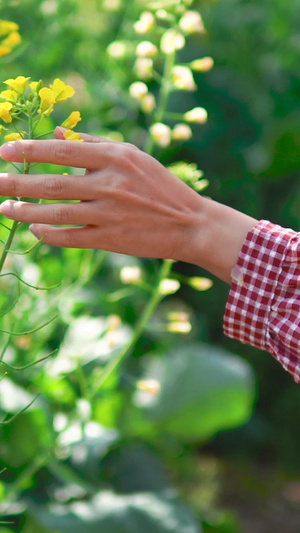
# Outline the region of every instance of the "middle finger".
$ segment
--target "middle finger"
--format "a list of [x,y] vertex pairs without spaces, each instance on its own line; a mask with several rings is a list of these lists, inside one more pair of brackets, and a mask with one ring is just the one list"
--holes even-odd
[[0,196],[8,196],[30,198],[36,198],[48,200],[89,200],[95,198],[95,191],[93,191],[93,181],[90,174],[89,176],[74,176],[50,174],[36,174],[32,175],[24,174],[0,174]]

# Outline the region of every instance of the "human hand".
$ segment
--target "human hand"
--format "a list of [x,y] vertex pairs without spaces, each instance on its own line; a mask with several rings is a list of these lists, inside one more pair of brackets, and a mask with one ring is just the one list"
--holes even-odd
[[[8,200],[1,205],[0,210],[7,218],[34,224],[29,227],[37,238],[43,238],[44,243],[60,247],[85,248],[96,248],[136,256],[189,260],[195,250],[192,243],[201,223],[201,197],[153,158],[131,144],[114,142],[84,134],[80,135],[86,142],[80,143],[64,140],[62,131],[59,127],[55,131],[56,140],[18,141],[2,145],[1,155],[6,161],[23,162],[23,153],[29,163],[49,163],[86,169],[86,175],[72,176],[50,174],[0,174],[0,195],[60,201],[60,203],[42,204]],[[78,203],[61,203],[65,200],[74,200]]]

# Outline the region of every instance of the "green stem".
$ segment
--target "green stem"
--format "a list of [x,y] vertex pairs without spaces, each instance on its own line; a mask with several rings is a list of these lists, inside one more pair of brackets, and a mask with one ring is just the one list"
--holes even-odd
[[5,245],[4,249],[0,258],[0,274],[2,271],[2,269],[6,258],[8,254],[14,238],[18,226],[18,222],[16,221],[14,221],[8,237]]
[[[163,75],[161,81],[161,86],[159,96],[159,101],[154,116],[154,123],[161,122],[164,116],[166,110],[168,99],[170,92],[170,83],[172,70],[175,64],[176,56],[176,50],[172,53],[167,55],[165,62]],[[155,144],[151,136],[149,134],[147,143],[145,147],[145,152],[152,155]]]
[[[141,336],[150,319],[162,298],[160,291],[160,287],[161,281],[170,275],[172,268],[173,262],[168,260],[164,260],[161,266],[157,277],[157,281],[153,289],[149,300],[141,316],[136,325],[132,339],[125,348],[108,362],[95,384],[90,395],[93,397],[112,373],[131,352],[133,348]],[[154,115],[154,122],[159,122],[163,119],[166,109],[170,92],[170,85],[172,70],[175,64],[176,58],[176,49],[173,53],[166,55],[163,75],[162,77],[157,109]],[[155,145],[150,135],[144,151],[152,156]]]
[[162,295],[160,291],[160,284],[162,280],[168,277],[172,269],[173,262],[165,259],[162,264],[158,275],[157,282],[153,289],[152,294],[146,306],[143,311],[141,316],[136,325],[134,333],[132,338],[126,347],[112,359],[109,362],[104,368],[103,371],[94,385],[92,393],[92,397],[97,393],[103,384],[116,368],[117,369],[121,363],[131,351],[142,334],[157,306],[160,302],[162,298]]

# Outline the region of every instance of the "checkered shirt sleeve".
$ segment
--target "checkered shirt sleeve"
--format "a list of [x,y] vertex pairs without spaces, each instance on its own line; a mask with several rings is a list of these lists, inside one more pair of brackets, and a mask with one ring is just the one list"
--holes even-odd
[[244,242],[236,265],[231,274],[232,283],[226,307],[224,319],[224,332],[227,336],[269,352],[278,360],[287,371],[291,373],[297,383],[300,383],[300,234],[290,229],[286,229],[262,219],[249,233]]

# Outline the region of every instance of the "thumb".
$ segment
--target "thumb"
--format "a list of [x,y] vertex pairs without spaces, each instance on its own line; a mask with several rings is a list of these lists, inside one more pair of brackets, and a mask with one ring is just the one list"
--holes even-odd
[[[98,143],[104,142],[109,143],[113,143],[114,141],[101,137],[99,137],[91,135],[84,133],[80,133],[80,138],[82,138],[85,142]],[[64,132],[68,131],[67,129],[61,126],[57,126],[54,131],[55,138],[61,140],[65,140],[64,136]]]

